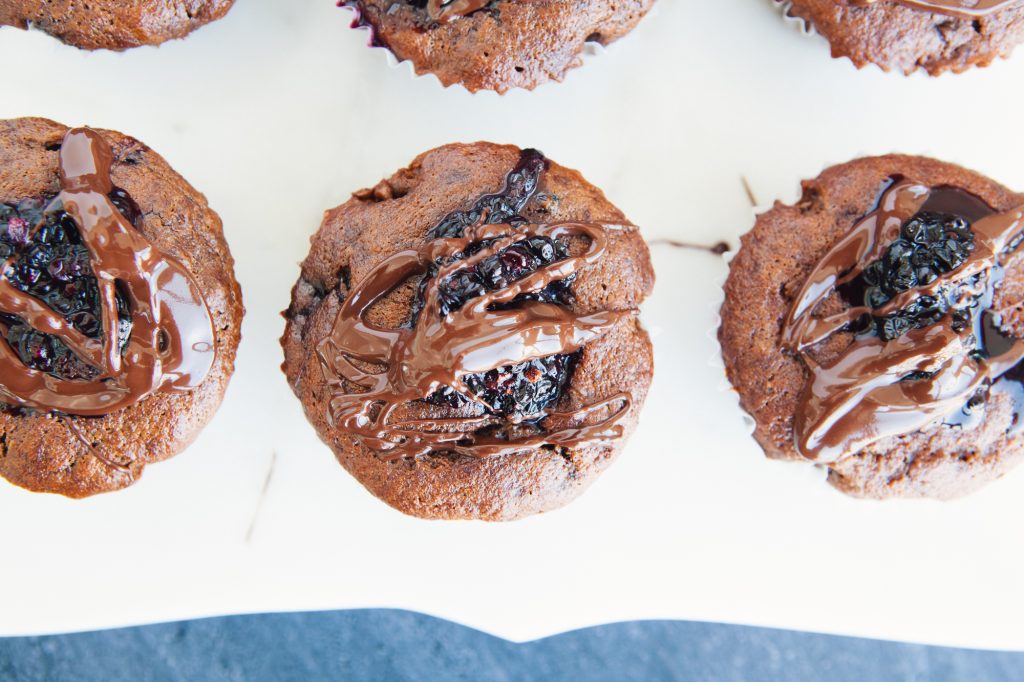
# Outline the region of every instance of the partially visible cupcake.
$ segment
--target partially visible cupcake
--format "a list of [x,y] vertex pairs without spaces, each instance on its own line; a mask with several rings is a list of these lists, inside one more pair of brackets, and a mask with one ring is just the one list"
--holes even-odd
[[71,129],[43,118],[0,120],[0,476],[26,489],[81,498],[134,484],[148,464],[164,460],[184,450],[217,411],[232,373],[243,312],[239,287],[233,276],[233,260],[224,240],[220,220],[204,199],[155,152],[137,140],[117,132],[84,128]]
[[831,485],[859,497],[957,497],[1001,476],[1024,458],[1024,290],[1024,197],[974,172],[947,163],[919,157],[893,155],[858,160],[828,169],[803,185],[803,197],[793,206],[778,204],[760,216],[732,262],[725,290],[719,334],[727,375],[756,426],[754,435],[769,457],[817,463],[827,468]]
[[371,492],[400,511],[423,518],[509,520],[560,507],[577,497],[610,465],[635,425],[653,375],[652,347],[636,315],[654,280],[648,249],[638,229],[578,172],[560,166],[534,150],[480,143],[447,145],[422,154],[411,165],[327,212],[294,288],[283,340],[285,373],[313,426],[341,464]]
[[581,55],[587,43],[609,44],[631,31],[653,4],[653,0],[449,0],[341,0],[340,6],[353,8],[357,14],[353,26],[369,26],[372,32],[372,44],[388,48],[399,61],[410,61],[418,74],[434,73],[445,86],[462,83],[469,91],[490,90],[502,93],[513,88],[531,89],[550,80],[560,81],[568,70],[582,64]]
[[225,15],[235,0],[90,0],[86,2],[79,0],[0,0],[0,25],[39,29],[70,45],[89,50],[103,49],[120,50],[146,45],[157,45],[172,39],[182,38],[198,28]]
[[934,76],[948,71],[961,72],[973,66],[986,66],[999,57],[1007,57],[1024,38],[1024,3],[1020,0],[787,0],[787,14],[802,19],[831,43],[833,57],[847,57],[859,68],[872,63],[887,71],[910,73],[922,69]]

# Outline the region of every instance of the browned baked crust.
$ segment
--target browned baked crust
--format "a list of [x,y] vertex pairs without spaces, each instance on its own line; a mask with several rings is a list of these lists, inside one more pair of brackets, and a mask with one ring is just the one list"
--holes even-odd
[[434,73],[445,86],[460,83],[470,91],[489,90],[504,92],[513,88],[531,89],[550,80],[560,81],[568,70],[582,64],[581,54],[587,41],[607,45],[631,31],[653,4],[655,0],[496,0],[483,9],[445,24],[431,22],[425,10],[407,2],[391,0],[354,0],[346,4],[356,9],[360,23],[371,26],[375,44],[386,47],[400,60],[410,60],[418,74]]
[[[423,244],[429,230],[450,212],[467,208],[480,196],[500,190],[507,175],[521,156],[518,147],[478,143],[447,145],[425,153],[370,192],[362,192],[326,214],[294,289],[282,343],[285,355],[284,370],[311,423],[342,465],[375,495],[401,511],[425,518],[507,520],[560,507],[578,496],[609,464],[625,439],[571,448],[533,449],[516,454],[478,459],[436,453],[422,458],[387,461],[351,436],[327,424],[328,391],[316,352],[317,344],[330,333],[341,302],[352,283],[358,283],[368,272],[397,251]],[[653,373],[651,342],[633,315],[585,349],[557,409],[573,410],[625,391],[633,403],[623,422],[628,433],[635,423]],[[654,276],[646,243],[636,231],[611,234],[605,257],[580,272],[573,285],[573,311],[634,310],[652,289]],[[552,163],[542,177],[536,194],[521,215],[538,224],[574,221],[623,223],[626,218],[577,172]],[[413,283],[380,302],[373,318],[377,324],[396,327],[408,320]],[[424,404],[419,418],[452,415]]]
[[948,71],[961,72],[973,66],[986,66],[999,57],[1006,57],[1024,38],[1024,6],[1015,5],[972,20],[923,11],[902,5],[892,0],[882,0],[867,6],[855,6],[845,0],[793,0],[788,14],[805,20],[831,43],[833,57],[848,57],[858,68],[874,63],[884,70],[908,73],[921,69],[934,76]]
[[[59,493],[71,497],[83,497],[126,487],[137,480],[146,464],[168,458],[184,450],[217,411],[233,369],[243,312],[240,289],[233,276],[233,260],[225,242],[220,219],[201,195],[170,167],[162,157],[137,140],[117,132],[99,130],[116,155],[111,175],[115,185],[127,191],[144,212],[143,234],[162,251],[177,258],[192,272],[214,319],[217,359],[202,385],[189,393],[156,393],[129,407],[99,418],[37,413],[14,409],[0,412],[0,475],[15,484],[34,491]],[[45,119],[28,118],[0,121],[0,203],[56,195],[60,188],[57,172],[59,147],[68,127]],[[103,461],[108,460],[126,468],[128,473]]]
[[25,28],[32,27],[43,31],[70,45],[89,50],[102,49],[120,50],[146,45],[156,45],[172,39],[182,38],[198,28],[225,15],[235,0],[88,0],[0,0],[0,24]]
[[[860,159],[825,170],[818,178],[804,182],[801,200],[792,206],[779,203],[758,217],[754,228],[743,237],[726,282],[719,338],[728,378],[739,394],[740,404],[755,420],[754,436],[770,458],[801,460],[794,446],[793,426],[797,403],[809,376],[802,362],[780,347],[783,319],[806,278],[828,249],[876,204],[883,181],[898,174],[928,186],[955,186],[977,195],[999,212],[1024,204],[1024,197],[970,170],[928,158],[894,155]],[[1024,457],[1021,436],[1007,435],[1013,420],[1013,406],[1005,395],[992,394],[983,422],[971,431],[943,425],[883,441],[829,466],[829,483],[846,493],[865,497],[955,497],[971,491],[1005,473]],[[993,306],[1011,308],[1002,321],[1017,337],[1024,336],[1024,317],[1020,303],[1024,298],[1024,268],[1019,261],[1010,266]],[[815,350],[815,360],[826,362],[846,349],[854,337],[843,331]]]

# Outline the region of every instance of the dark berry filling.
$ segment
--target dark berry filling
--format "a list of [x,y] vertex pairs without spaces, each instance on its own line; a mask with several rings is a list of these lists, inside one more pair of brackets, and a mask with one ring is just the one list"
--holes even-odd
[[[567,383],[578,356],[561,354],[464,377],[463,382],[476,399],[487,407],[489,412],[502,416],[524,419],[540,417],[549,406],[558,400]],[[449,387],[445,387],[430,396],[427,400],[433,404],[457,408],[463,406],[467,399]]]
[[[458,310],[469,300],[487,293],[503,289],[532,273],[541,267],[568,258],[568,249],[564,242],[544,237],[533,237],[513,245],[479,262],[476,266],[461,269],[446,278],[439,286],[440,314],[445,315]],[[573,276],[552,283],[540,292],[520,295],[507,305],[511,307],[527,300],[533,300],[551,303],[567,303]],[[490,242],[478,242],[452,260],[461,260],[487,247]],[[424,288],[428,280],[436,275],[438,263],[421,283]]]
[[[901,292],[933,284],[940,276],[955,270],[967,260],[974,248],[974,236],[966,219],[956,215],[927,211],[922,211],[903,224],[899,237],[887,249],[882,258],[873,262],[851,283],[842,288],[842,293],[850,303],[876,309],[886,304]],[[896,339],[911,330],[928,326],[937,322],[953,308],[955,316],[954,324],[964,329],[970,322],[970,308],[976,304],[977,296],[963,296],[964,288],[977,289],[974,279],[940,286],[937,290],[918,297],[911,304],[892,314],[872,317],[869,327],[885,340]]]
[[[1005,356],[1019,341],[1003,330],[1000,313],[992,309],[995,293],[1005,273],[998,264],[985,272],[967,277],[962,276],[940,286],[934,285],[941,276],[954,272],[968,260],[976,247],[972,224],[994,213],[993,209],[977,196],[952,187],[934,188],[921,210],[902,225],[899,237],[888,246],[883,256],[870,264],[860,275],[838,290],[849,305],[878,309],[903,292],[920,289],[912,303],[890,315],[866,315],[852,332],[877,335],[887,341],[937,322],[949,314],[951,328],[962,336],[965,353],[978,362]],[[943,423],[960,428],[972,428],[982,421],[990,392],[1006,392],[1015,405],[1011,433],[1018,433],[1024,426],[1024,363],[1019,363],[992,381],[988,381],[969,397],[961,409],[943,419]],[[926,380],[934,374],[926,372],[914,372],[902,377],[902,381]],[[1012,252],[1020,246],[1023,237],[1018,236],[1006,244],[1004,253]]]
[[546,159],[538,150],[527,149],[522,152],[520,160],[506,178],[505,186],[499,193],[481,196],[469,211],[452,212],[428,233],[429,239],[461,237],[467,227],[477,224],[483,217],[486,224],[522,223],[526,222],[518,215],[535,192],[541,175],[549,165]]
[[[463,377],[463,384],[490,413],[519,421],[540,418],[548,407],[558,400],[568,381],[579,355],[575,353],[556,355]],[[457,311],[474,298],[503,289],[545,266],[567,258],[569,254],[568,245],[561,240],[544,237],[531,237],[520,241],[482,260],[474,266],[459,269],[438,285],[440,314],[444,316]],[[524,150],[519,162],[507,176],[504,188],[499,193],[482,196],[470,210],[451,213],[427,234],[430,239],[461,237],[467,228],[482,221],[489,224],[525,225],[527,221],[519,215],[536,191],[540,177],[549,164],[544,156],[536,150]],[[474,243],[451,258],[435,263],[424,276],[412,306],[411,324],[415,324],[422,310],[427,283],[436,278],[441,267],[470,257],[491,245],[491,240]],[[540,292],[520,295],[502,307],[514,307],[530,300],[565,305],[570,303],[573,277],[552,282]],[[428,397],[427,402],[457,408],[465,405],[468,399],[448,386]]]
[[[463,377],[464,384],[491,412],[520,420],[538,416],[560,396],[575,360],[574,356],[556,355],[541,359]],[[564,241],[532,236],[480,261],[476,266],[461,269],[446,278],[438,287],[440,314],[444,316],[460,309],[469,301],[486,293],[503,289],[540,268],[568,257],[568,249]],[[553,282],[539,292],[520,295],[502,307],[514,307],[526,301],[567,304],[571,301],[570,289],[574,277]],[[484,241],[472,244],[468,249],[448,261],[435,263],[421,281],[417,297],[413,303],[411,324],[415,324],[423,308],[426,285],[435,278],[441,265],[464,259],[487,247],[491,242]],[[465,397],[447,387],[427,398],[430,403],[459,407],[465,403]]]
[[[90,254],[73,219],[58,205],[49,205],[49,200],[29,199],[16,204],[0,204],[0,258],[10,261],[4,275],[14,287],[43,302],[80,332],[91,339],[102,340],[102,304],[97,282],[90,265]],[[69,380],[91,380],[99,374],[99,369],[84,362],[57,337],[38,332],[16,316],[0,313],[0,325],[6,328],[6,340],[27,367]],[[132,323],[126,299],[118,292],[116,298],[119,320],[118,342],[123,353],[129,339]],[[131,198],[121,190],[115,190],[110,198],[128,219],[137,224],[142,215]]]

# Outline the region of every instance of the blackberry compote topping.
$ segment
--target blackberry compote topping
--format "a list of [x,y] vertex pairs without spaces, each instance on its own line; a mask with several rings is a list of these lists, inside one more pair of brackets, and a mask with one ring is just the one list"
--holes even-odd
[[[922,211],[903,224],[898,238],[890,244],[881,258],[869,264],[858,277],[840,290],[854,305],[864,305],[874,310],[885,306],[899,293],[932,285],[940,276],[955,270],[965,262],[974,248],[974,236],[966,219],[955,215]],[[911,330],[935,324],[952,308],[962,310],[965,316],[976,301],[976,296],[964,296],[964,284],[947,284],[938,287],[933,293],[924,294],[894,313],[873,318],[876,333],[886,340],[892,340]]]
[[[575,364],[575,356],[558,355],[492,370],[483,375],[469,375],[462,380],[476,401],[493,413],[517,420],[524,420],[541,416],[546,408],[558,400]],[[470,300],[491,292],[500,291],[542,267],[568,258],[568,249],[564,242],[544,237],[535,237],[523,240],[484,259],[477,264],[454,272],[438,284],[439,313],[444,317],[460,309]],[[539,291],[521,294],[509,302],[495,305],[500,309],[511,309],[529,300],[566,305],[571,302],[570,288],[574,275],[552,282]],[[459,408],[468,401],[462,394],[446,386],[426,398],[429,403]],[[433,264],[423,279],[413,306],[413,324],[418,317],[424,303],[427,286],[437,275],[439,264]],[[448,264],[461,260],[489,246],[490,242],[478,242],[469,246],[466,251],[448,260]]]
[[[540,237],[535,237],[517,243],[485,259],[474,266],[458,270],[440,283],[440,314],[445,315],[462,307],[467,301],[492,291],[501,289],[544,266],[568,258],[568,247],[564,242]],[[417,318],[423,304],[426,284],[436,276],[440,268],[471,256],[490,246],[490,241],[472,244],[465,250],[432,265],[421,281],[418,295],[413,304],[413,321]],[[552,283],[541,291],[522,295],[505,306],[510,306],[529,300],[568,304],[571,300],[571,286],[573,276]]]
[[[859,221],[818,263],[798,294],[781,329],[783,346],[801,357],[811,374],[798,406],[794,428],[797,450],[806,458],[830,462],[852,455],[881,439],[914,432],[966,409],[977,410],[985,392],[1024,357],[1024,343],[998,333],[998,314],[990,308],[1005,265],[1024,236],[1024,207],[998,214],[968,193],[952,188],[929,188],[895,177],[881,195],[877,208]],[[838,332],[855,330],[864,318],[873,322],[856,334],[847,349],[826,360],[818,359],[812,348]],[[838,292],[850,305],[841,312],[826,316],[815,315],[818,306]]]
[[522,224],[528,222],[519,215],[536,191],[541,176],[548,166],[548,160],[538,151],[531,148],[522,151],[519,161],[506,178],[504,188],[496,194],[485,195],[478,199],[470,210],[453,212],[447,216],[427,234],[429,239],[461,237],[466,229],[482,221],[487,224]]
[[215,352],[211,317],[195,282],[180,263],[164,255],[138,231],[142,213],[126,192],[113,186],[109,175],[114,155],[105,140],[91,129],[69,130],[60,149],[61,192],[50,200],[28,200],[0,205],[0,334],[0,402],[40,410],[82,415],[103,415],[131,404],[160,389],[187,390],[201,382],[210,369]]
[[[583,267],[598,260],[605,254],[608,231],[636,228],[585,223],[535,225],[517,215],[533,192],[546,161],[536,152],[528,151],[508,178],[506,192],[481,198],[470,211],[450,215],[429,234],[430,240],[417,250],[403,251],[385,260],[350,291],[330,334],[317,349],[333,395],[328,416],[332,424],[351,433],[387,459],[414,457],[437,451],[484,457],[544,446],[568,446],[620,437],[623,427],[618,423],[629,407],[628,395],[619,395],[559,417],[573,427],[542,428],[568,380],[579,351],[634,311],[603,311],[583,316],[570,311],[567,282]],[[421,277],[410,323],[398,329],[381,329],[364,319],[372,305],[411,277]],[[402,406],[419,401],[459,408],[472,402],[482,407],[482,416],[422,420],[403,417]],[[585,240],[590,244],[582,255],[569,255],[568,240]],[[383,368],[378,374],[359,368],[364,363]]]
[[[102,303],[88,248],[83,244],[76,224],[59,203],[42,200],[26,200],[16,204],[0,204],[0,257],[8,260],[3,277],[17,289],[43,302],[89,339],[102,341]],[[99,369],[84,362],[57,336],[38,331],[15,315],[0,313],[0,320],[5,325],[7,341],[27,367],[65,380],[90,380],[99,375]],[[124,297],[117,291],[116,302],[118,317],[118,351],[123,353],[130,338],[132,323]]]
[[[575,358],[567,355],[558,355],[492,370],[483,375],[469,375],[462,380],[475,399],[493,413],[517,420],[530,419],[541,415],[546,408],[558,400],[575,363]],[[462,308],[468,301],[488,293],[502,290],[545,266],[568,258],[568,249],[564,242],[544,237],[533,237],[519,242],[479,261],[476,265],[456,270],[438,284],[439,315],[446,316]],[[570,303],[570,288],[573,276],[551,282],[541,290],[518,295],[509,302],[495,305],[499,309],[510,309],[529,301],[562,304]],[[427,398],[430,403],[460,407],[467,401],[462,393],[445,387]],[[438,274],[436,263],[421,281],[419,292],[413,307],[414,320],[422,308],[428,284]],[[469,245],[467,251],[470,256],[489,246],[488,241]],[[460,252],[451,262],[462,260],[468,255]]]
[[[558,400],[576,361],[571,356],[558,356],[492,370],[485,375],[468,375],[463,382],[476,401],[485,406],[491,413],[518,421],[540,417],[547,407]],[[520,240],[468,266],[458,268],[438,283],[440,315],[445,316],[460,309],[468,301],[488,293],[501,290],[543,267],[569,257],[565,241],[536,236]],[[548,162],[539,151],[529,149],[523,151],[519,161],[506,178],[503,189],[499,193],[482,196],[470,210],[451,213],[427,234],[431,239],[463,237],[467,228],[482,224],[507,224],[514,229],[528,223],[519,214],[535,192]],[[494,244],[494,239],[469,243],[466,248],[433,264],[424,275],[412,307],[412,325],[416,322],[424,304],[427,286],[438,274],[439,269],[474,256]],[[541,290],[522,294],[496,307],[512,308],[528,301],[567,304],[571,303],[571,286],[574,275],[553,281]],[[465,394],[443,386],[438,392],[427,397],[428,402],[459,408],[467,402]]]
[[491,370],[483,374],[472,374],[463,378],[463,383],[476,400],[486,405],[492,413],[521,419],[542,416],[545,410],[559,398],[567,382],[576,359],[575,355],[562,354],[538,359],[512,366]]

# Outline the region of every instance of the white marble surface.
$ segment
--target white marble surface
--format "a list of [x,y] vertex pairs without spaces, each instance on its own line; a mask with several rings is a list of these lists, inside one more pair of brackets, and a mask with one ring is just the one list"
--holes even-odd
[[282,310],[320,213],[441,142],[486,139],[539,147],[556,161],[581,170],[653,238],[735,242],[753,220],[740,180],[745,175],[760,202],[795,198],[799,179],[860,154],[899,151],[927,153],[973,166],[1013,187],[1024,188],[1021,112],[1024,56],[958,77],[906,79],[832,60],[822,40],[803,37],[764,0],[664,0],[633,34],[559,83],[502,97],[442,89],[434,78],[411,78],[406,68],[390,68],[331,0],[240,0],[228,17],[179,43],[121,54],[84,54],[39,34],[0,29],[1,117],[32,115],[123,130],[153,146],[208,197],[224,220],[248,306],[237,372],[221,412],[188,453],[154,467],[132,489],[78,503],[0,485],[0,634],[40,633],[250,611],[390,606],[432,613],[518,640],[607,621],[642,618],[702,619],[949,644],[1024,649],[1024,584],[1020,577],[1024,470],[959,503],[862,503],[834,493],[812,469],[764,461],[710,360],[716,349],[708,334],[725,265],[709,253],[654,247],[659,283],[645,315],[656,343],[657,374],[640,429],[619,462],[582,498],[564,510],[513,524],[433,523],[406,518],[374,499],[345,473],[309,428],[278,370]]

